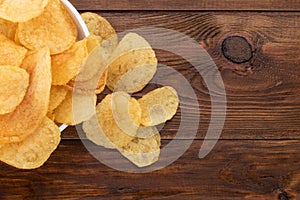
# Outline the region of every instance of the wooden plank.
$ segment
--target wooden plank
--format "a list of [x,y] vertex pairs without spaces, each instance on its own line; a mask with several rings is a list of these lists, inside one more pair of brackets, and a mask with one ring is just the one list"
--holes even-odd
[[[299,139],[300,133],[300,90],[299,86],[300,78],[299,54],[300,50],[300,13],[274,13],[240,12],[236,13],[226,12],[212,12],[206,13],[194,12],[98,12],[108,19],[116,29],[118,33],[142,27],[153,26],[175,30],[186,34],[201,44],[210,54],[219,68],[224,82],[227,95],[227,112],[226,121],[221,138],[226,139],[282,139],[286,138]],[[172,53],[156,49],[157,56],[160,63],[171,67],[181,73],[191,83],[198,98],[201,116],[197,138],[201,139],[205,137],[210,122],[211,112],[211,102],[206,85],[199,74],[192,65],[181,57]],[[239,36],[245,38],[252,48],[253,56],[249,62],[238,64],[232,62],[223,56],[222,49],[222,42],[230,36]],[[188,118],[183,120],[192,124],[196,123],[198,105],[191,103],[189,97],[183,94],[181,103],[181,107],[189,111]],[[162,132],[165,139],[173,138],[176,134],[181,118],[180,109],[176,116],[166,124]],[[178,85],[177,80],[171,72],[163,77],[169,84]],[[64,134],[64,138],[76,138],[76,132],[72,129],[68,129]],[[137,97],[158,86],[156,85],[149,85],[143,92],[133,95]],[[100,101],[110,91],[106,90],[99,98]],[[191,126],[184,127],[187,132],[191,131]],[[180,93],[184,92],[184,88],[179,87]],[[176,48],[177,43],[168,46]],[[188,53],[190,47],[185,47]]]
[[[1,199],[80,199],[84,198],[95,199],[184,199],[189,195],[189,199],[266,199],[278,199],[278,195],[299,198],[300,186],[300,158],[299,154],[300,148],[299,141],[292,140],[280,141],[242,140],[235,140],[231,141],[219,141],[213,151],[205,158],[201,160],[197,157],[202,141],[195,141],[187,152],[177,161],[164,169],[144,174],[139,174],[120,172],[105,166],[92,157],[83,146],[80,141],[63,141],[59,147],[44,166],[36,170],[27,171],[15,169],[2,163],[0,165],[0,187]],[[94,152],[99,151],[89,142],[88,147]],[[112,160],[111,154],[107,152],[107,159]],[[117,156],[114,162],[121,162]]]
[[140,0],[116,0],[112,1],[106,0],[70,0],[70,2],[74,4],[77,9],[82,10],[174,10],[178,11],[185,10],[196,10],[200,11],[207,10],[232,10],[236,11],[247,10],[267,10],[294,11],[298,11],[300,8],[300,2],[297,0],[290,0],[286,1],[278,0],[256,0],[252,1],[236,0],[225,0],[221,1],[217,0],[186,1],[174,0],[150,0],[146,1]]

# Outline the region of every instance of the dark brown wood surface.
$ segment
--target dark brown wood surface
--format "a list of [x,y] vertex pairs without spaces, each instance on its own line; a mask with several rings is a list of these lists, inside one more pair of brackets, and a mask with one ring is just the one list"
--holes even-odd
[[[113,1],[103,0],[70,0],[81,11],[93,11],[107,18],[115,28],[118,33],[132,29],[150,26],[169,28],[186,34],[194,39],[207,50],[217,65],[222,76],[226,88],[228,109],[224,129],[220,139],[211,153],[203,159],[198,159],[198,154],[209,125],[211,113],[211,104],[206,85],[190,63],[178,56],[165,51],[156,50],[159,62],[178,70],[192,84],[198,98],[201,113],[198,134],[191,146],[182,157],[166,168],[146,174],[136,174],[120,172],[103,165],[90,154],[83,145],[74,127],[70,127],[62,133],[62,143],[44,166],[36,170],[25,171],[15,169],[2,163],[0,165],[0,199],[268,199],[300,199],[300,38],[300,1],[265,0],[261,1],[228,0],[224,1],[212,0],[195,1],[163,0],[140,1],[136,0]],[[175,117],[165,125],[161,132],[164,144],[169,143],[176,133],[181,115],[180,109]],[[193,104],[182,104],[190,111],[190,118],[195,117],[193,111],[198,106]],[[95,145],[83,139],[93,152],[99,151]],[[108,159],[119,162],[118,158],[113,159],[106,149]],[[234,45],[245,51],[234,51]],[[100,99],[109,92],[107,89],[99,98]],[[179,138],[182,142],[193,138]],[[143,91],[156,87],[151,85]],[[172,74],[165,78],[172,80]],[[184,127],[188,133],[190,127]]]

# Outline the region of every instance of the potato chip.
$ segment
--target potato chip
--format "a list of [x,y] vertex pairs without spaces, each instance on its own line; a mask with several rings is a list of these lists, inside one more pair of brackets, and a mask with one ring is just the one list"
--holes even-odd
[[100,146],[102,146],[109,149],[115,149],[116,147],[106,136],[103,132],[101,126],[100,126],[96,115],[94,115],[87,121],[83,122],[83,123],[82,127],[84,132],[86,133],[86,137],[91,141],[96,144]]
[[48,110],[48,112],[52,113],[62,102],[65,98],[67,94],[67,91],[64,86],[56,86],[52,85],[50,92],[50,100]]
[[136,50],[152,49],[151,45],[142,37],[139,35],[135,33],[129,33],[124,36],[115,50],[112,54],[110,60],[113,61],[124,54],[125,54],[131,51]]
[[146,139],[142,139],[136,138],[128,144],[122,148],[118,149],[122,155],[132,162],[134,164],[139,167],[145,167],[150,165],[154,163],[158,160],[160,153],[160,144],[161,146],[160,139],[160,134],[155,134],[155,135],[151,137]]
[[55,120],[56,122],[65,124],[70,125],[75,125],[88,120],[95,112],[95,107],[97,98],[96,95],[86,95],[73,93],[70,91],[68,91],[66,97],[63,101],[54,111]]
[[173,88],[168,86],[164,86],[166,87],[159,88],[150,92],[145,95],[140,99],[138,101],[142,109],[142,115],[141,124],[145,126],[152,126],[160,124],[165,122],[170,119],[176,114],[179,103],[179,101],[176,90]]
[[88,55],[86,43],[86,40],[82,40],[80,41],[75,43],[71,48],[60,54],[59,54],[52,56],[51,71],[52,69],[52,84],[55,85],[64,85],[66,84],[73,78],[77,75],[81,66],[84,62],[85,59]]
[[14,23],[0,18],[0,34],[2,34],[8,38],[9,39],[14,41],[16,33],[17,25],[17,23]]
[[20,43],[29,49],[37,49],[46,46],[50,48],[51,55],[60,53],[68,49],[73,45],[77,38],[78,32],[76,26],[68,12],[60,0],[49,0],[49,3],[46,7],[44,12],[39,16],[28,21],[20,23],[18,27],[17,32]]
[[[133,137],[136,136],[140,123],[138,120],[139,119],[141,118],[141,112],[140,107],[135,99],[131,98],[130,95],[124,92],[117,92],[112,94],[112,100],[111,104],[113,116],[116,123],[120,129],[128,135]],[[133,115],[135,116],[131,116],[132,114],[130,110],[130,106],[135,106],[136,111]],[[132,119],[136,119],[136,120],[132,120]]]
[[44,9],[48,3],[49,0],[2,0],[0,4],[0,18],[1,18],[14,22],[24,22],[29,20],[40,15],[44,10]]
[[88,81],[92,83],[96,86],[99,79],[107,69],[108,65],[108,58],[110,54],[108,53],[106,49],[101,46],[97,46],[99,47],[94,48],[85,61],[78,74],[76,78],[76,81],[82,82],[86,82]]
[[[154,52],[151,48],[149,44],[141,37],[136,34],[130,34],[123,38],[116,50],[111,57],[110,62],[108,69],[108,76],[107,85],[111,91],[125,91],[129,93],[134,93],[139,91],[143,89],[150,81],[153,77],[157,69],[157,60]],[[140,43],[135,45],[133,38],[136,38],[136,41]],[[126,47],[130,45],[130,48]]]
[[0,149],[0,160],[10,165],[20,169],[34,169],[39,167],[43,165],[48,159],[52,153],[57,147],[60,141],[60,133],[59,129],[55,123],[48,118],[44,118],[42,122],[39,126],[35,131],[34,134],[29,135],[26,139],[20,142],[7,144],[3,145]]
[[29,85],[29,75],[25,70],[18,67],[8,66],[0,66],[0,114],[4,114],[12,112],[19,105],[23,99],[26,93],[28,85]]
[[24,58],[27,52],[27,50],[23,47],[19,46],[9,39],[3,35],[0,34],[0,49],[1,47],[0,56],[0,65],[4,65],[19,66],[21,65]]
[[21,67],[26,70],[29,74],[29,86],[26,93],[24,98],[20,105],[11,113],[3,115],[0,115],[0,125],[1,129],[0,136],[0,144],[6,143],[17,142],[21,141],[36,130],[46,115],[48,108],[50,92],[51,84],[51,76],[50,53],[48,48],[42,48],[42,49],[29,53],[25,59]]
[[110,53],[112,53],[118,44],[118,38],[116,33],[114,29],[108,21],[104,18],[95,13],[87,12],[81,14],[81,16],[86,24],[90,33],[95,35],[102,46],[108,48]]
[[69,90],[81,94],[100,94],[104,89],[106,84],[108,71],[107,69],[98,81],[98,83],[95,87],[94,81],[97,81],[98,78],[96,74],[95,79],[94,77],[89,81],[79,82],[81,81],[76,81],[76,90],[75,87],[75,80],[73,79],[67,83],[68,84],[64,86]]
[[87,47],[89,55],[94,49],[100,45],[100,43],[95,35],[92,34],[90,35],[86,38],[87,42]]
[[[141,110],[139,105],[137,101],[133,98],[127,98],[123,92],[114,93],[114,96],[112,94],[108,95],[97,105],[96,109],[96,113],[100,127],[105,135],[112,143],[118,147],[122,147],[126,145],[135,138],[129,135],[135,135],[137,129],[133,132],[128,135],[128,131],[134,131],[134,128],[139,126]],[[114,97],[117,97],[119,95],[126,98],[129,100],[128,107],[126,106],[128,112],[123,114],[129,118],[128,128],[124,126],[123,122],[128,122],[128,120],[122,122],[122,115],[118,117],[119,107],[112,106],[120,101],[124,101]],[[116,118],[120,120],[121,121],[116,121]],[[120,124],[123,127],[119,127]],[[113,102],[116,100],[117,102]]]
[[156,127],[154,126],[140,126],[137,131],[136,137],[139,138],[145,139],[150,138],[157,134],[159,134],[159,133]]

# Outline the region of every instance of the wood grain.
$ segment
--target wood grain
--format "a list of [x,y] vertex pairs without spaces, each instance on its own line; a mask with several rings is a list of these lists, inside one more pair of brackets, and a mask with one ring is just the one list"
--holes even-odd
[[279,0],[256,0],[252,1],[234,0],[225,0],[221,1],[217,0],[186,1],[176,0],[150,0],[146,1],[140,0],[112,0],[114,1],[106,0],[70,0],[71,4],[72,2],[78,10],[152,10],[169,10],[173,11],[190,10],[196,10],[200,11],[207,10],[223,10],[240,11],[251,10],[270,11],[274,10],[287,11],[296,11],[300,9],[300,2],[296,0],[289,0],[285,1]]
[[[149,26],[153,26],[175,30],[188,35],[202,45],[210,54],[219,68],[224,82],[227,95],[227,103],[228,107],[225,126],[221,138],[226,139],[300,139],[300,90],[299,86],[300,68],[299,62],[300,40],[300,13],[273,13],[241,12],[237,13],[225,12],[211,12],[207,13],[191,12],[98,12],[109,20],[119,33],[133,29]],[[201,115],[197,138],[201,139],[205,137],[211,117],[211,100],[205,83],[193,66],[181,57],[172,53],[156,49],[157,56],[160,63],[169,66],[181,73],[192,85],[197,96]],[[236,35],[244,37],[249,43],[253,50],[253,57],[250,61],[239,64],[231,62],[224,57],[221,46],[225,38]],[[179,86],[178,90],[182,98],[181,104],[182,108],[189,110],[188,118],[182,119],[193,124],[198,115],[194,111],[199,107],[184,94],[184,88]],[[173,138],[176,134],[181,119],[181,113],[179,109],[177,115],[165,125],[162,134],[165,139]],[[169,84],[177,86],[177,80],[171,72],[163,77]],[[72,127],[63,134],[65,138],[77,138],[76,133]],[[149,85],[144,91],[133,96],[139,97],[159,85]],[[106,90],[99,98],[100,101],[110,91]],[[186,126],[185,131],[191,131],[191,126]],[[177,43],[169,45],[176,47]]]
[[[22,199],[136,199],[184,199],[188,196],[192,199],[206,198],[211,199],[276,199],[285,192],[290,196],[298,199],[300,190],[300,158],[299,154],[300,148],[299,141],[291,140],[282,141],[246,140],[219,141],[214,149],[206,158],[201,160],[197,157],[202,141],[195,141],[187,152],[173,164],[161,170],[143,174],[136,174],[119,172],[103,165],[91,156],[83,146],[80,141],[64,140],[46,164],[37,170],[25,171],[15,169],[2,163],[0,165],[0,187],[1,199],[9,199],[13,198]],[[119,157],[112,158],[110,151],[104,150],[107,154],[106,158],[120,163]],[[87,143],[92,152],[100,151],[93,144]],[[170,141],[163,141],[164,145]]]

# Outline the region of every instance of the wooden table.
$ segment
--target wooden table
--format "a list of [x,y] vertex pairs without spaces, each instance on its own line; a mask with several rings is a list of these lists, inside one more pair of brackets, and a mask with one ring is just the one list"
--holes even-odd
[[[211,112],[210,96],[199,74],[194,70],[192,65],[180,57],[171,53],[157,50],[157,56],[160,62],[180,71],[192,83],[200,104],[201,120],[197,135],[191,146],[181,158],[166,168],[146,174],[133,174],[116,171],[102,164],[90,155],[79,139],[75,128],[69,128],[62,134],[63,138],[59,147],[43,167],[30,171],[18,170],[4,164],[0,163],[0,198],[11,199],[163,199],[300,199],[300,55],[300,1],[264,0],[245,1],[241,0],[196,0],[192,1],[172,0],[111,0],[70,0],[79,11],[94,11],[107,18],[118,32],[150,25],[179,31],[193,38],[207,50],[217,65],[224,81],[227,95],[227,111],[226,122],[220,139],[211,153],[203,159],[198,159],[198,153],[209,125]],[[174,137],[180,117],[180,113],[162,129],[163,144],[167,143]],[[187,105],[192,109],[197,109],[196,105]],[[239,52],[233,47],[238,47]],[[187,140],[193,138],[181,138]]]

